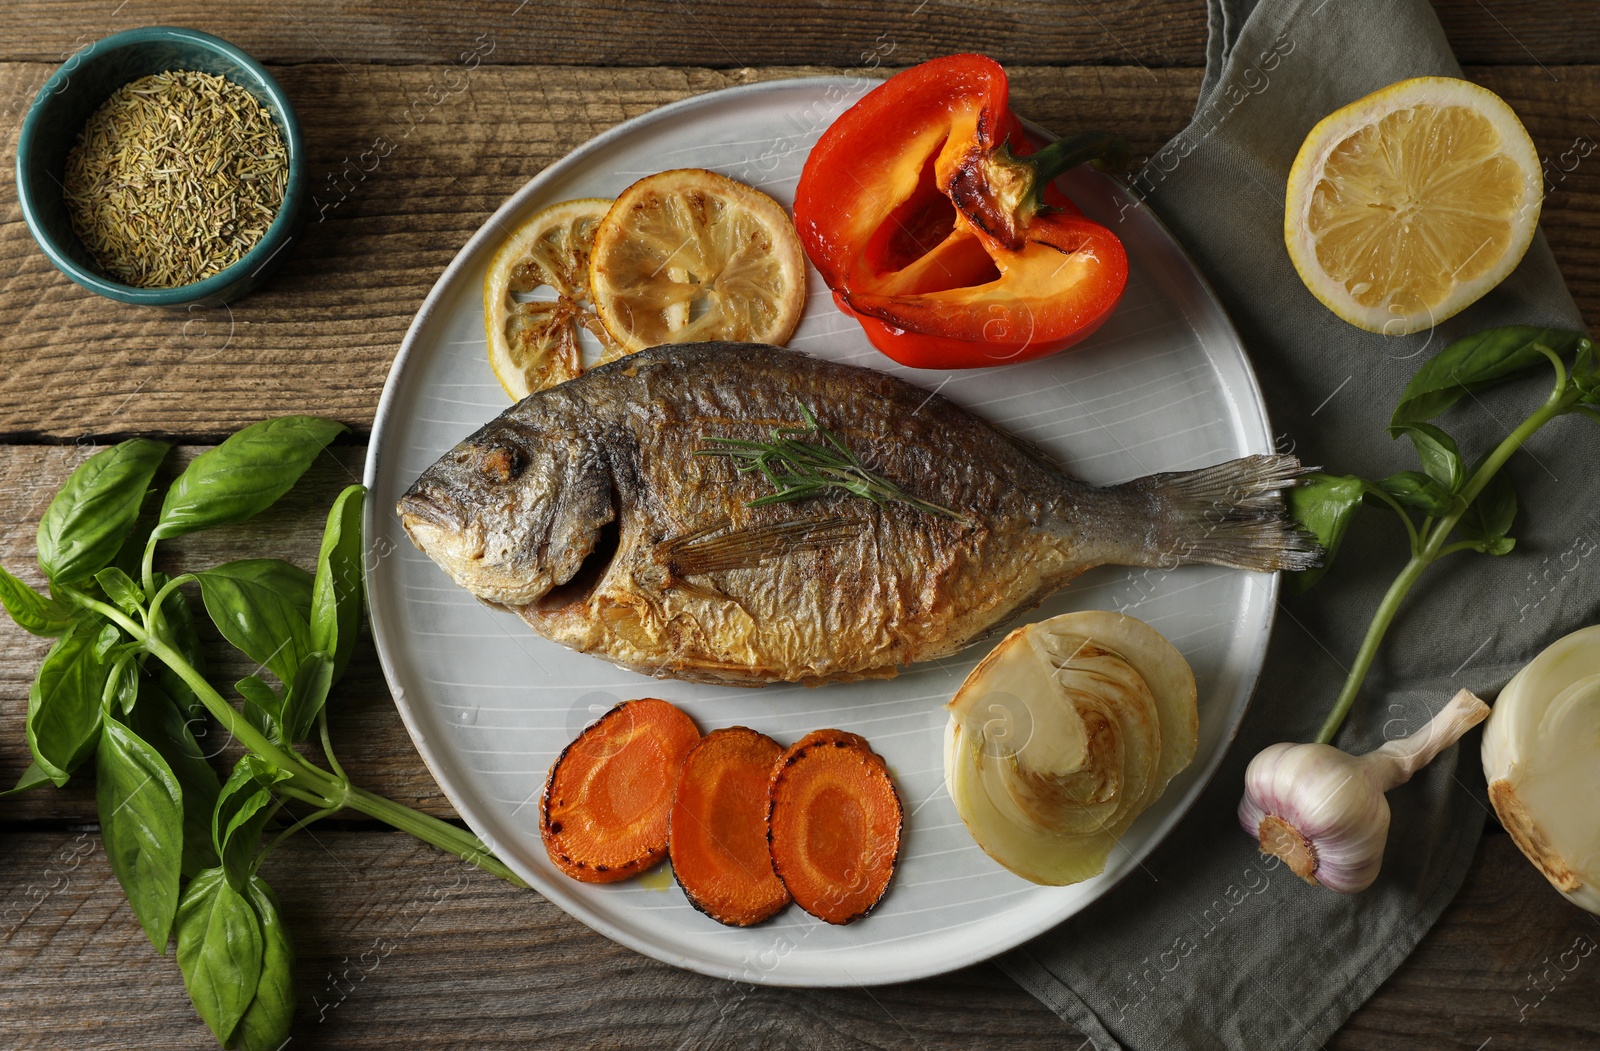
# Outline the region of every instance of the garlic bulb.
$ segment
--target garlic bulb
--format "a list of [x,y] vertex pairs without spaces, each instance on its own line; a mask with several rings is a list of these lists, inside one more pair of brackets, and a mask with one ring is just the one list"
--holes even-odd
[[1099,875],[1118,836],[1161,795],[1169,779],[1191,761],[1198,743],[1195,681],[1187,662],[1160,634],[1140,621],[1116,613],[1091,611],[1063,615],[1013,631],[972,671],[949,705],[945,762],[946,785],[960,815],[979,846],[1006,868],[1036,883],[1061,886]]
[[1246,791],[1239,808],[1239,820],[1247,833],[1258,838],[1262,852],[1277,856],[1307,882],[1347,894],[1369,887],[1380,872],[1390,821],[1390,810],[1384,793],[1402,783],[1489,714],[1489,707],[1464,688],[1422,729],[1407,738],[1391,741],[1364,755],[1353,756],[1327,744],[1273,744],[1256,755],[1245,771]]
[[1552,644],[1512,678],[1500,695],[1484,733],[1482,755],[1491,801],[1499,818],[1520,849],[1558,890],[1583,909],[1600,915],[1600,625],[1575,632]]

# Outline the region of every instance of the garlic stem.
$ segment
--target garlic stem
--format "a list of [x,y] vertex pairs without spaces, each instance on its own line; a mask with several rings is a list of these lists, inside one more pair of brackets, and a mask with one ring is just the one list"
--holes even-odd
[[1444,708],[1417,732],[1405,738],[1389,741],[1361,758],[1378,763],[1377,757],[1382,756],[1388,761],[1382,764],[1391,779],[1382,786],[1384,791],[1406,782],[1419,770],[1426,766],[1443,750],[1453,744],[1469,730],[1488,717],[1491,708],[1468,689],[1460,689]]

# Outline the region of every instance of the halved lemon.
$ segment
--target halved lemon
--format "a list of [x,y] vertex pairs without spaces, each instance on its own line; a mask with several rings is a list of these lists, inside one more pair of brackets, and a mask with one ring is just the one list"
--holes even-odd
[[596,231],[590,266],[590,285],[597,314],[623,350],[630,352],[661,344],[713,340],[738,340],[782,344],[791,336],[805,305],[804,256],[793,226],[781,205],[756,189],[705,169],[676,169],[645,177],[618,196]]
[[580,325],[593,333],[606,349],[603,358],[617,356],[612,339],[594,313],[588,283],[589,262],[596,229],[612,204],[610,200],[593,198],[564,201],[541,210],[518,227],[490,260],[484,287],[485,321],[490,364],[502,386],[516,400],[579,375],[582,371],[578,333]]
[[1503,280],[1521,260],[1535,233],[1542,197],[1542,172],[1533,143],[1509,105],[1484,87],[1453,78],[1421,77],[1395,83],[1330,114],[1311,130],[1292,165],[1286,192],[1285,237],[1289,255],[1309,290],[1338,316],[1366,330],[1399,336],[1437,324],[1466,308]]

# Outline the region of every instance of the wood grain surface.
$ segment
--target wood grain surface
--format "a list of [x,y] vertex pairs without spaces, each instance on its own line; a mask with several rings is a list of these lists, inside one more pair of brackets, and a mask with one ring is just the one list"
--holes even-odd
[[[227,308],[138,311],[86,293],[56,273],[29,236],[10,179],[0,186],[0,299],[0,357],[9,369],[0,391],[0,440],[57,442],[138,434],[219,438],[267,412],[320,412],[367,432],[393,355],[415,311],[449,260],[504,199],[550,162],[613,125],[666,103],[731,84],[848,70],[798,67],[724,71],[705,68],[639,69],[479,66],[452,96],[434,67],[309,64],[277,71],[303,117],[314,201],[304,235],[268,287]],[[1582,138],[1600,139],[1600,67],[1477,67],[1469,72],[1515,106],[1549,165],[1552,190],[1542,223],[1571,288],[1590,323],[1600,321],[1600,157],[1584,163]],[[1186,123],[1201,75],[1194,69],[1013,68],[1014,106],[1047,128],[1115,127],[1130,139],[1137,158],[1147,157]],[[0,99],[29,98],[52,68],[41,64],[0,62]],[[370,152],[379,135],[388,137],[387,158]],[[15,151],[16,126],[5,131],[4,149]]]
[[[373,0],[320,4],[241,0],[222,6],[208,0],[75,5],[75,17],[61,18],[61,0],[13,0],[0,7],[0,60],[59,62],[92,39],[151,21],[190,27],[223,36],[263,61],[281,64],[322,63],[448,64],[479,32],[490,31],[499,42],[497,63],[590,66],[704,66],[719,68],[807,64],[851,66],[884,40],[895,43],[894,63],[911,64],[952,52],[979,49],[1008,65],[1204,67],[1206,28],[1202,7],[1193,0],[878,0],[855,4],[818,0],[755,4],[734,0],[559,0],[555,2],[416,0],[401,4]],[[1502,1],[1491,6],[1474,0],[1435,0],[1436,9],[1461,62],[1549,66],[1591,61],[1600,48],[1600,25],[1590,4],[1577,0],[1540,4],[1536,18]]]
[[[1015,1051],[1074,1051],[1083,1040],[992,966],[977,966],[923,982],[862,989],[780,989],[721,982],[648,960],[586,929],[531,891],[519,891],[399,834],[319,830],[289,842],[262,869],[279,894],[298,956],[299,1008],[293,1046],[342,1049],[499,1048],[916,1049],[1006,1048]],[[1331,1051],[1398,1051],[1419,1048],[1526,1051],[1589,1047],[1600,1026],[1600,930],[1585,913],[1564,907],[1502,833],[1485,836],[1473,872],[1433,933],[1327,1048]],[[0,1044],[7,1047],[207,1049],[216,1045],[189,1005],[173,959],[155,955],[138,930],[93,833],[68,830],[6,834],[7,858],[0,871]],[[1308,958],[1306,966],[1336,966],[1336,961]]]
[[[877,74],[942,53],[979,48],[1009,64],[1016,109],[1054,131],[1103,125],[1124,132],[1144,159],[1187,122],[1201,77],[1207,29],[1200,0],[891,1],[874,4],[677,0],[602,3],[441,0],[321,4],[289,0],[76,2],[13,0],[0,6],[0,158],[12,166],[20,121],[38,88],[67,54],[90,40],[143,23],[186,25],[220,34],[269,63],[297,106],[306,134],[314,201],[304,235],[274,282],[231,308],[174,312],[126,308],[80,291],[52,269],[28,236],[9,177],[0,192],[0,562],[36,584],[32,541],[40,513],[68,472],[103,443],[138,433],[182,443],[177,464],[244,423],[286,411],[336,416],[354,430],[279,506],[251,523],[172,543],[169,569],[270,552],[310,565],[327,502],[359,473],[378,395],[405,328],[442,268],[496,207],[536,172],[600,131],[665,103],[734,84],[822,73]],[[514,890],[398,833],[339,817],[291,840],[266,863],[299,950],[294,1048],[1079,1048],[1083,1040],[990,965],[908,985],[848,990],[782,990],[728,984],[660,965],[597,936],[533,892]],[[89,784],[0,800],[0,1048],[214,1048],[189,1004],[172,958],[151,952],[103,859]],[[1419,949],[1327,1046],[1342,1051],[1424,1048],[1577,1050],[1600,1042],[1600,922],[1562,901],[1493,827],[1462,892]],[[1469,77],[1505,96],[1529,127],[1547,169],[1543,227],[1587,320],[1600,315],[1600,46],[1595,4],[1440,0],[1435,6]],[[444,818],[454,817],[401,725],[365,636],[330,708],[334,743],[354,782]],[[22,731],[28,684],[47,645],[0,625],[0,785],[11,782],[29,762]],[[206,628],[220,683],[254,670]],[[219,770],[230,765],[237,746],[211,739]],[[377,164],[369,152],[380,135],[394,146]],[[1305,966],[1338,966],[1309,954]]]
[[[330,700],[330,730],[336,753],[355,783],[438,816],[456,816],[419,758],[391,700],[369,636],[363,630],[349,669]],[[338,447],[313,465],[296,489],[268,511],[248,522],[166,542],[157,567],[174,574],[272,551],[313,571],[326,510],[341,489],[359,480],[365,451],[359,447]],[[44,586],[33,563],[38,519],[70,470],[98,447],[74,444],[61,446],[0,446],[0,520],[9,524],[0,542],[0,563],[35,586]],[[28,687],[50,641],[24,635],[5,623],[0,648],[0,785],[12,785],[31,761],[24,734]],[[40,820],[94,822],[96,811],[92,780],[87,776],[58,791],[34,791],[0,802],[0,813],[7,822]],[[233,683],[259,669],[222,640],[203,613],[196,588],[188,588],[211,664],[210,679],[219,684]],[[242,752],[237,743],[213,736],[201,744],[224,777]],[[202,449],[181,446],[157,482],[176,472]]]

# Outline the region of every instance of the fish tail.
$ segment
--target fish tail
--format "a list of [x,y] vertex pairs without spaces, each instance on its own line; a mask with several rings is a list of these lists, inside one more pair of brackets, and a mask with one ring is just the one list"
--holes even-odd
[[1153,474],[1116,488],[1139,495],[1153,527],[1145,533],[1145,564],[1167,567],[1199,563],[1264,572],[1307,569],[1320,564],[1323,552],[1315,540],[1288,518],[1281,490],[1294,486],[1309,470],[1291,455],[1252,455],[1193,471]]

